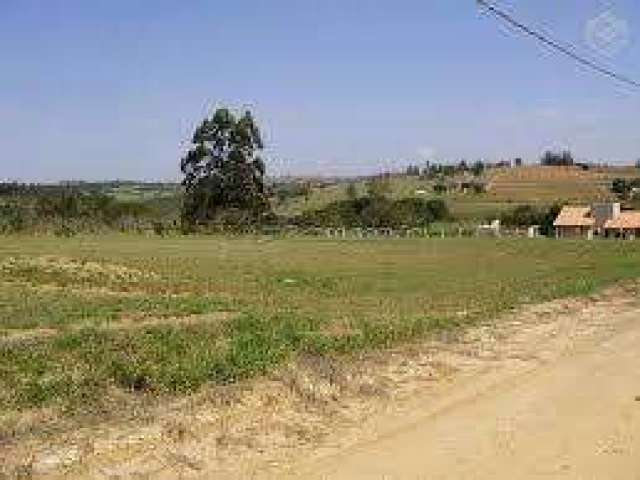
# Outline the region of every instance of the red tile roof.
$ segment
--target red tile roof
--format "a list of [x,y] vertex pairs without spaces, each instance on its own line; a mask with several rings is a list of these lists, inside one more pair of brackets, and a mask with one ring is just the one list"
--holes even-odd
[[640,211],[629,211],[620,213],[620,215],[613,219],[608,220],[604,225],[605,229],[640,229]]
[[591,207],[564,206],[554,223],[554,226],[559,227],[594,226],[595,220],[590,216],[591,212]]

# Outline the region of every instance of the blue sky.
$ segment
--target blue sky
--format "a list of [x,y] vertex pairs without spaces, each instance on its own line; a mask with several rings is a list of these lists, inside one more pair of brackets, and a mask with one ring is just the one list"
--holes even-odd
[[[531,162],[546,148],[571,148],[579,158],[627,163],[640,157],[640,93],[594,74],[514,33],[478,11],[473,0],[249,0],[220,1],[114,0],[0,0],[0,179],[51,181],[62,179],[177,179],[179,158],[196,123],[217,105],[251,106],[263,127],[271,173],[356,174],[396,167],[410,160],[500,158],[520,156]],[[640,4],[635,0],[501,0],[496,3],[561,40],[573,42],[598,62],[640,79]],[[609,9],[629,27],[627,47],[613,54],[594,50],[585,38],[588,22]]]

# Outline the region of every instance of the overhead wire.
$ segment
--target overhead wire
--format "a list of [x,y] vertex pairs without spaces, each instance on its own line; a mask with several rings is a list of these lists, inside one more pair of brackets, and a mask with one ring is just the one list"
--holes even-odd
[[583,66],[603,75],[630,86],[640,89],[640,82],[625,75],[618,73],[591,60],[578,53],[578,49],[572,45],[564,45],[545,34],[521,22],[508,13],[486,0],[476,0],[477,4],[503,22],[508,26],[537,40],[547,46],[569,57]]

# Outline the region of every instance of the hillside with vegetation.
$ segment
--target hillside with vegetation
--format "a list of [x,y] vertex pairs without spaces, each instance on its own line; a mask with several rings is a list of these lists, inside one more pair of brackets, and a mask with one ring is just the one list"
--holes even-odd
[[[640,170],[635,167],[606,166],[586,168],[579,166],[537,166],[503,167],[487,169],[478,178],[456,173],[445,179],[416,175],[397,174],[388,176],[390,198],[398,199],[408,198],[441,199],[447,204],[452,218],[465,221],[499,218],[501,214],[512,209],[517,205],[526,204],[540,206],[547,206],[557,203],[589,203],[597,201],[612,201],[620,197],[613,188],[615,180],[624,179],[630,182],[640,178]],[[340,181],[324,182],[317,180],[301,180],[289,189],[295,193],[281,198],[275,197],[276,212],[285,216],[293,216],[309,210],[317,210],[331,203],[348,198],[348,189],[354,189],[359,197],[365,195],[367,179],[355,179]],[[479,193],[471,188],[465,190],[455,186],[476,181],[484,187]],[[438,186],[450,182],[453,186],[447,191],[439,191]]]
[[[422,226],[426,222],[480,223],[496,218],[503,218],[522,206],[540,209],[567,203],[573,204],[620,200],[630,207],[638,206],[636,195],[640,181],[640,169],[633,167],[604,166],[587,168],[579,166],[539,166],[528,166],[487,168],[479,175],[453,171],[450,175],[398,174],[350,179],[292,178],[267,180],[266,187],[273,214],[265,223],[273,225],[360,226]],[[147,231],[161,233],[180,230],[183,190],[180,184],[127,182],[77,183],[66,182],[55,185],[0,184],[0,232],[38,232],[68,235],[80,232],[119,231]],[[376,182],[385,185],[376,205],[383,210],[405,212],[397,218],[391,218],[381,210],[378,220],[347,220],[357,211],[374,208],[367,199],[371,198],[370,186]],[[435,208],[439,213],[420,217],[420,211],[426,212]]]

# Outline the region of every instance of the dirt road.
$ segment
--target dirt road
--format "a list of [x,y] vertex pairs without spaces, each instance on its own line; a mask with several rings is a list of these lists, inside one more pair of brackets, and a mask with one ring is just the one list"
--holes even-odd
[[302,359],[267,378],[259,379],[231,390],[214,388],[162,406],[142,422],[123,422],[71,430],[58,438],[0,444],[0,478],[58,480],[192,479],[197,480],[309,480],[570,479],[591,480],[640,479],[640,290],[634,285],[616,287],[591,298],[565,299],[524,307],[455,334],[342,363],[315,358]]
[[634,310],[610,319],[618,327],[607,334],[590,339],[563,357],[532,366],[524,366],[519,373],[488,379],[484,376],[454,388],[435,403],[430,398],[424,405],[416,404],[413,411],[420,412],[417,417],[392,421],[380,428],[381,434],[373,441],[355,446],[339,454],[329,455],[303,467],[291,478],[332,480],[523,479],[640,479],[640,310]]

